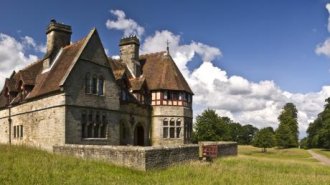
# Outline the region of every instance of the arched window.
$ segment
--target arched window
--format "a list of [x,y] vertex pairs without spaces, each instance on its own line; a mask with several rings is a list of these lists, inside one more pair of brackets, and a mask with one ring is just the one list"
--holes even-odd
[[97,94],[97,79],[96,75],[93,75],[92,80],[92,94]]
[[87,122],[87,116],[85,112],[83,112],[81,118],[81,134],[82,138],[88,137],[87,136],[86,132]]
[[168,138],[169,134],[168,135],[169,129],[169,125],[168,120],[166,117],[163,121],[163,138]]
[[90,111],[88,117],[88,121],[87,132],[87,136],[88,138],[92,138],[93,136],[93,124],[94,126],[93,121],[93,113],[94,112]]
[[181,126],[181,119],[177,119],[176,124],[176,138],[180,138]]
[[85,93],[91,93],[91,78],[90,73],[87,73],[85,77]]
[[98,138],[101,136],[99,136],[100,122],[101,124],[100,120],[100,116],[99,112],[96,112],[96,120],[94,126],[94,131],[93,138]]
[[107,123],[106,116],[104,115],[103,114],[102,119],[101,134],[100,138],[101,137],[102,138],[106,138]]
[[170,133],[170,138],[175,138],[175,120],[172,118],[170,121],[170,128],[169,135]]
[[104,93],[104,80],[103,76],[100,76],[98,82],[98,95],[103,95]]

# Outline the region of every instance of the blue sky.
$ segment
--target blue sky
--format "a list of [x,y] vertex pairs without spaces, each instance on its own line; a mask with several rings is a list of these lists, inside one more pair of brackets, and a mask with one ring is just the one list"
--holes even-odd
[[[184,41],[196,40],[220,48],[223,53],[223,57],[217,59],[216,65],[226,69],[229,74],[241,75],[252,81],[273,80],[283,89],[293,92],[302,92],[317,91],[325,84],[330,84],[329,72],[330,62],[328,58],[316,55],[314,51],[316,45],[324,40],[329,34],[326,29],[328,15],[324,7],[327,1],[323,0],[252,0],[210,1],[206,2],[196,1],[107,1],[20,1],[13,0],[2,1],[0,16],[0,31],[14,36],[29,35],[38,42],[45,42],[44,30],[50,19],[53,18],[73,26],[73,40],[79,39],[88,33],[91,28],[95,27],[99,30],[104,44],[109,50],[110,54],[117,54],[118,50],[117,45],[122,33],[118,31],[109,31],[105,26],[105,21],[111,17],[109,9],[120,9],[126,12],[127,16],[133,17],[135,21],[145,28],[147,34],[153,33],[155,30],[166,29],[181,35]],[[190,66],[194,67],[199,64],[198,60]]]
[[[269,91],[274,97],[259,97],[248,102],[248,106],[230,108],[239,101],[224,104],[221,98],[237,98],[237,92],[227,94],[222,91],[217,91],[218,86],[211,87],[208,92],[217,92],[221,95],[218,104],[214,104],[202,101],[203,97],[199,93],[198,85],[203,81],[193,73],[205,63],[202,54],[195,51],[194,56],[184,63],[188,70],[187,75],[196,89],[196,114],[206,107],[216,108],[218,112],[231,117],[241,122],[249,123],[261,126],[275,126],[276,116],[270,120],[264,117],[271,110],[277,110],[287,101],[292,101],[296,103],[299,110],[304,113],[301,117],[305,129],[308,122],[313,120],[322,107],[324,99],[330,92],[327,88],[330,83],[330,58],[325,55],[315,53],[316,47],[324,42],[330,35],[327,29],[329,13],[325,7],[329,0],[248,0],[190,1],[186,0],[178,1],[142,1],[130,1],[126,0],[110,1],[101,0],[95,1],[66,1],[62,0],[52,1],[31,0],[33,1],[1,0],[0,23],[0,32],[14,38],[18,42],[23,42],[22,37],[29,36],[40,46],[46,42],[45,31],[46,27],[52,18],[72,26],[73,30],[72,40],[75,41],[82,38],[95,26],[99,32],[102,40],[110,55],[118,55],[118,41],[123,35],[123,30],[110,29],[106,27],[106,20],[115,21],[117,17],[109,10],[120,10],[126,13],[126,18],[132,20],[145,30],[141,37],[141,42],[147,44],[147,38],[151,39],[156,37],[156,31],[169,31],[172,35],[180,37],[179,42],[174,48],[187,45],[192,48],[192,42],[201,43],[210,47],[216,48],[221,52],[212,56],[212,68],[216,77],[209,77],[213,85],[219,81],[225,83],[219,86],[237,83],[241,85],[247,83],[251,90],[253,83],[260,91],[266,89],[275,89]],[[23,52],[28,58],[29,54],[40,57],[44,54],[31,47],[26,47]],[[254,95],[245,96],[245,91],[240,91],[238,99],[254,97]],[[264,100],[258,109],[252,101]],[[150,47],[145,47],[144,51],[155,51]],[[273,101],[276,106],[271,109],[268,107],[274,104],[268,101]],[[278,92],[282,98],[275,97]],[[161,47],[166,48],[165,41]],[[264,125],[262,119],[267,119]],[[307,106],[304,102],[310,102]],[[262,81],[267,81],[267,85]],[[268,112],[263,112],[266,108]],[[236,76],[240,78],[231,78]]]

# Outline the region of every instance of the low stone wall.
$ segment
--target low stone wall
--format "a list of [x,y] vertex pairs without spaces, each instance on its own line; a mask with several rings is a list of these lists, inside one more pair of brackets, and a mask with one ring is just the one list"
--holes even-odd
[[[172,146],[167,147],[165,146],[151,146],[147,147],[131,146],[114,146],[80,145],[72,145],[54,146],[53,149],[54,153],[59,154],[72,155],[78,157],[89,159],[97,159],[109,162],[118,165],[132,168],[145,171],[157,168],[163,168],[175,164],[191,160],[198,160],[199,146],[198,144],[190,144],[192,145]],[[217,142],[218,146],[218,156],[237,155],[237,143],[233,142]]]

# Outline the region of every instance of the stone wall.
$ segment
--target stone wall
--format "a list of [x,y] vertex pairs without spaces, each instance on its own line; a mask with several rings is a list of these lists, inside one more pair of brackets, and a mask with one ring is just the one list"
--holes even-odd
[[[0,143],[9,143],[9,138],[10,136],[12,144],[23,144],[32,146],[40,148],[51,151],[54,144],[65,144],[65,97],[63,93],[61,94],[55,95],[47,97],[30,102],[24,103],[20,105],[15,106],[10,109],[11,114],[10,117],[12,121],[11,126],[9,130],[9,109],[5,109],[0,111]],[[14,126],[22,126],[23,130],[23,137],[14,138]],[[9,137],[10,129],[11,133]]]
[[[175,146],[171,146],[167,147],[161,146],[139,147],[135,146],[106,146],[84,145],[70,145],[54,146],[53,149],[54,153],[60,154],[71,155],[78,157],[90,159],[97,159],[105,161],[121,166],[130,167],[135,169],[144,171],[158,168],[162,168],[170,166],[174,164],[181,163],[187,161],[194,160],[198,160],[199,145],[195,144],[191,144],[189,145]],[[218,142],[218,150],[219,148],[218,156],[224,156],[237,155],[237,143],[233,142]]]

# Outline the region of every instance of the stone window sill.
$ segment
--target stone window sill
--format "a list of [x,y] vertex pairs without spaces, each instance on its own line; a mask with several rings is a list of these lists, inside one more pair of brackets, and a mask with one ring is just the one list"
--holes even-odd
[[83,141],[103,141],[107,140],[107,138],[82,138]]
[[102,95],[89,93],[85,93],[86,95],[95,96],[101,97],[105,97],[105,95],[103,93]]

